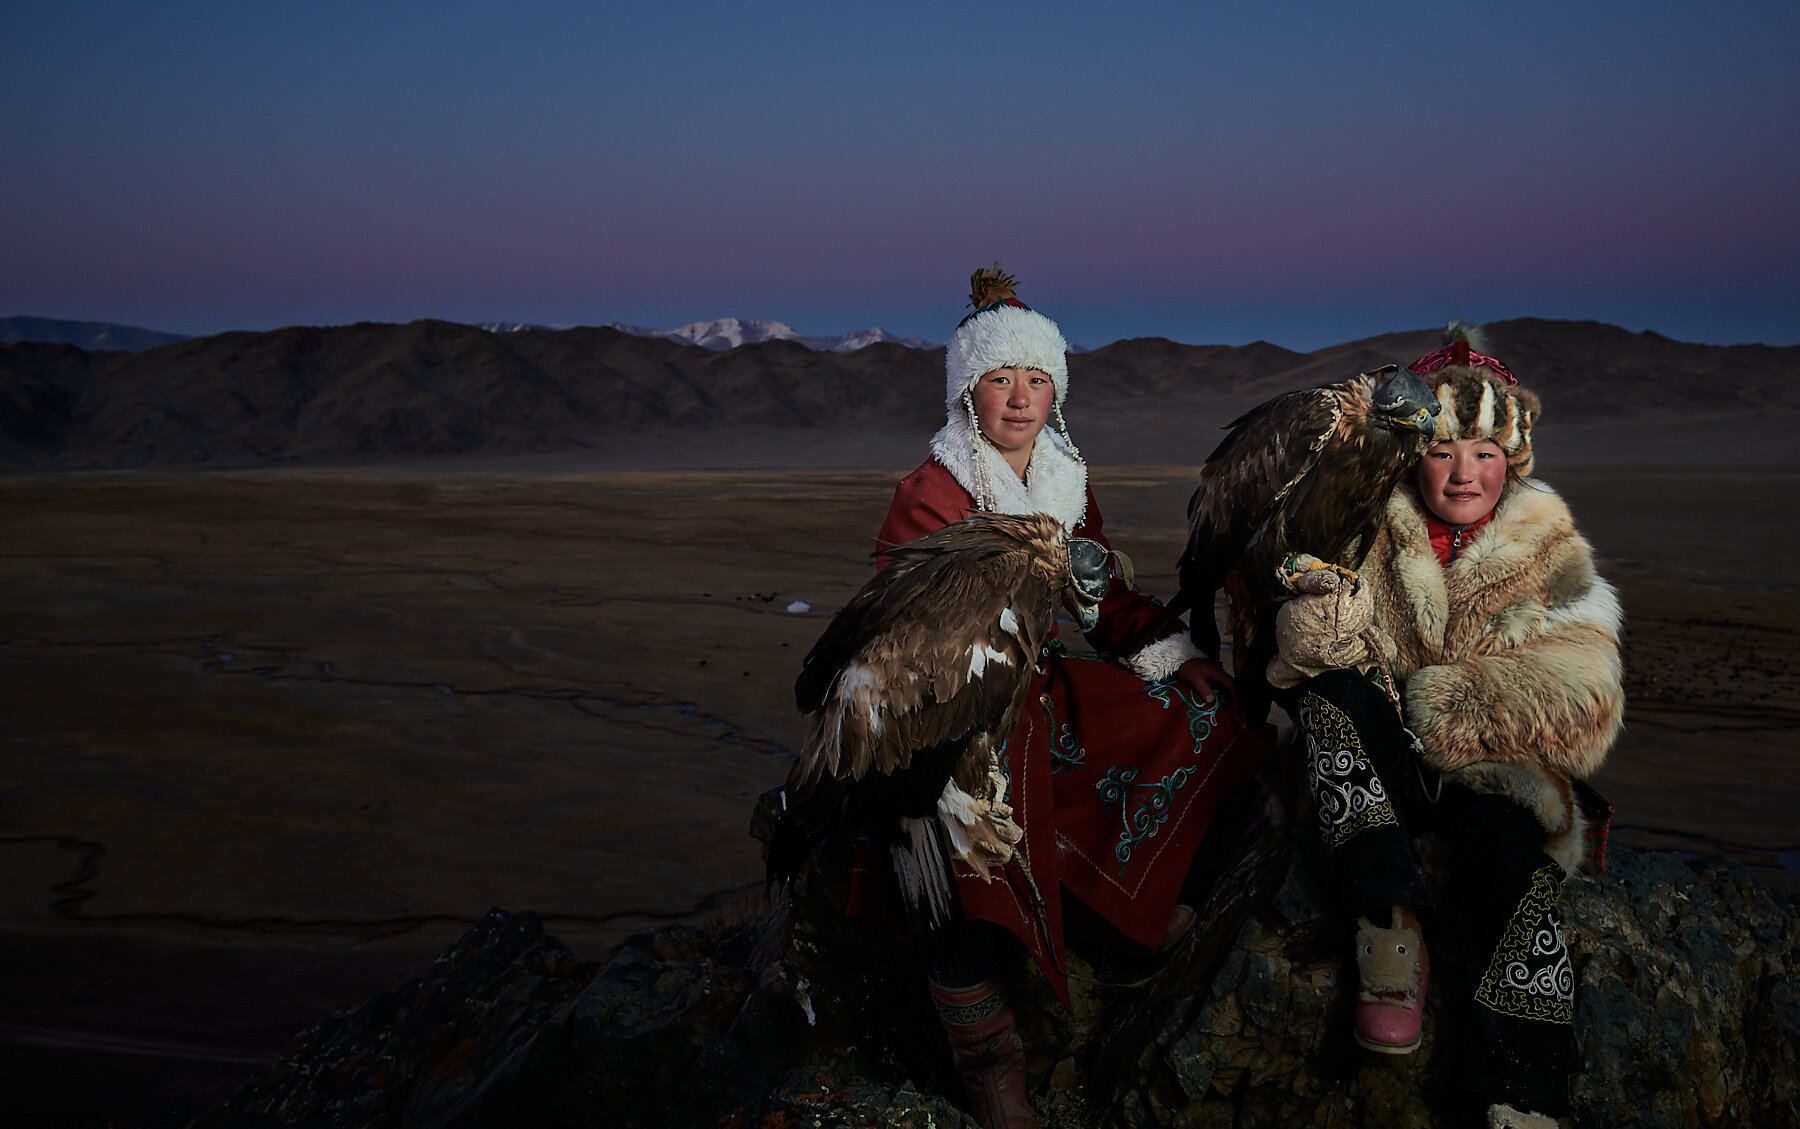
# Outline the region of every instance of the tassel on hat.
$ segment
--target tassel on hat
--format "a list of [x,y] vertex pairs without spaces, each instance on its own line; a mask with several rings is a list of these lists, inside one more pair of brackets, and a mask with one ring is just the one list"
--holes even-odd
[[1016,278],[1006,273],[995,263],[992,267],[978,269],[972,273],[970,304],[974,311],[963,319],[963,323],[989,308],[1007,303],[1025,309],[1030,309],[1017,299],[1015,291]]

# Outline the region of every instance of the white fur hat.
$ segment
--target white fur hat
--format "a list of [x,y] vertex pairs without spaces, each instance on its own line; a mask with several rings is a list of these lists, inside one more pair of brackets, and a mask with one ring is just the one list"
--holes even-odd
[[957,410],[964,394],[984,375],[999,368],[1016,367],[1042,371],[1053,379],[1056,405],[1062,405],[1068,386],[1067,344],[1055,322],[1027,307],[1013,295],[1014,280],[996,266],[975,271],[971,278],[971,301],[976,310],[962,321],[948,343],[946,362],[946,407]]

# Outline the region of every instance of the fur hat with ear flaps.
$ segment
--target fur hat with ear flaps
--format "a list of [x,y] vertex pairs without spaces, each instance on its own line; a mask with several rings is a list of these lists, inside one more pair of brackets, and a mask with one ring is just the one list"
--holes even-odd
[[[975,310],[961,321],[946,348],[946,425],[931,439],[931,453],[970,494],[979,510],[1021,514],[1048,512],[1072,529],[1086,513],[1086,466],[1068,433],[1061,407],[1068,385],[1067,345],[1055,323],[1021,303],[1013,291],[1017,281],[995,265],[972,274],[970,303]],[[981,433],[971,391],[984,375],[1001,368],[1024,368],[1044,372],[1053,382],[1052,427],[1045,427],[1035,442],[1024,482],[1008,466],[999,450]]]
[[1443,347],[1414,361],[1409,367],[1432,387],[1444,411],[1438,416],[1436,440],[1491,439],[1506,453],[1509,471],[1521,477],[1530,475],[1533,465],[1531,430],[1541,411],[1539,396],[1522,387],[1507,366],[1482,352],[1487,347],[1479,327],[1452,318],[1445,330]]
[[1014,367],[1038,370],[1052,377],[1058,406],[1066,396],[1068,383],[1067,344],[1055,323],[1027,306],[1015,296],[1016,279],[995,266],[976,270],[971,277],[970,303],[975,310],[961,321],[948,344],[946,362],[947,377],[946,407],[956,409],[964,396],[984,374],[1000,368]]

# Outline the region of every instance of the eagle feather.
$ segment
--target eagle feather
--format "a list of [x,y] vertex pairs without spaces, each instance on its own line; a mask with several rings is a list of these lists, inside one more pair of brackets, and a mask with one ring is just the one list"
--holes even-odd
[[995,304],[1006,302],[1015,298],[1016,278],[1006,273],[996,263],[988,268],[980,268],[972,273],[970,305],[978,311]]

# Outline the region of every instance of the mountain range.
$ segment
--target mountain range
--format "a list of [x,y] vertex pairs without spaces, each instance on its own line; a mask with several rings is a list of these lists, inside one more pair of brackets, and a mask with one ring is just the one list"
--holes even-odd
[[[721,349],[602,327],[497,331],[429,320],[225,333],[120,353],[37,341],[0,345],[0,470],[219,468],[366,462],[437,457],[565,455],[593,465],[894,465],[914,460],[943,417],[943,352],[883,341],[845,352],[822,351],[780,337]],[[1489,346],[1544,397],[1546,413],[1565,426],[1602,426],[1640,441],[1707,423],[1726,455],[1748,444],[1790,449],[1780,421],[1800,414],[1800,347],[1695,345],[1599,323],[1522,318],[1488,325]],[[1199,462],[1234,415],[1279,392],[1337,380],[1386,363],[1406,363],[1438,346],[1439,330],[1394,332],[1302,354],[1260,341],[1246,346],[1186,345],[1159,338],[1128,339],[1072,357],[1067,415],[1082,450],[1105,462]]]
[[[610,322],[606,327],[637,336],[663,338],[718,351],[767,340],[789,340],[818,351],[850,352],[878,342],[890,342],[913,348],[942,348],[943,342],[931,342],[917,336],[900,337],[876,327],[827,336],[807,335],[780,321],[732,318],[693,322],[672,330]],[[91,351],[134,351],[188,339],[192,337],[109,322],[87,322],[17,315],[0,318],[0,343],[35,342],[70,344]],[[574,327],[515,322],[478,323],[475,327],[493,333],[511,333],[529,330],[563,331]]]

